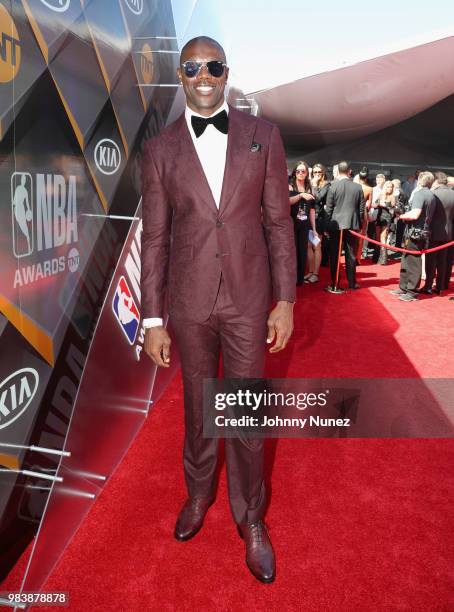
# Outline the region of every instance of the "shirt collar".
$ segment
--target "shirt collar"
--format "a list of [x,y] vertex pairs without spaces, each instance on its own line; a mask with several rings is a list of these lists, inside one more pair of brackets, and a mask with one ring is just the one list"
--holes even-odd
[[213,116],[223,111],[225,111],[228,115],[229,111],[229,108],[225,98],[223,104],[213,113],[207,117],[203,116],[191,109],[186,105],[185,112],[185,117],[189,130],[193,133],[191,122],[191,116],[195,116],[204,118],[208,118]]

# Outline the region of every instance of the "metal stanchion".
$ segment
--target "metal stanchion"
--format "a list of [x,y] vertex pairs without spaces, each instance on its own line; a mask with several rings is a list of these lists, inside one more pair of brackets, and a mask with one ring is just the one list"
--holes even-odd
[[336,277],[334,286],[330,285],[325,288],[325,291],[335,294],[341,294],[346,292],[339,287],[340,265],[341,256],[343,240],[343,230],[341,228],[340,233],[337,264]]

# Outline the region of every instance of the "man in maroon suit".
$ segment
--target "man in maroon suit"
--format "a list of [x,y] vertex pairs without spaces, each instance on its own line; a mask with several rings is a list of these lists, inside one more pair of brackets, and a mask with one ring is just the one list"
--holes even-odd
[[[201,528],[207,511],[215,496],[218,439],[203,439],[202,404],[203,379],[217,377],[221,353],[225,378],[258,378],[262,376],[266,343],[273,344],[269,352],[278,352],[285,347],[292,332],[296,274],[293,232],[289,213],[286,160],[278,129],[268,122],[238,111],[225,103],[224,94],[228,73],[224,51],[216,41],[205,36],[188,41],[182,50],[178,75],[186,96],[186,111],[176,121],[146,143],[143,164],[142,311],[146,330],[144,350],[158,366],[169,367],[170,338],[162,323],[166,293],[171,322],[179,349],[183,375],[185,422],[184,467],[188,497],[177,519],[174,537],[183,541],[192,538]],[[263,439],[226,438],[226,457],[229,497],[232,514],[246,545],[246,561],[255,578],[271,583],[276,575],[274,554],[263,519],[266,502],[263,469]],[[276,306],[268,316],[272,298]]]

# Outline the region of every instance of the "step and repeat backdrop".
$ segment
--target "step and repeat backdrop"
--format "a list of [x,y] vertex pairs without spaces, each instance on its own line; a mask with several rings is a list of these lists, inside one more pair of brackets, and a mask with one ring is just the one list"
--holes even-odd
[[29,554],[27,585],[38,589],[89,507],[130,444],[171,373],[157,374],[148,358],[141,358],[143,335],[140,319],[140,239],[141,235],[140,180],[141,154],[145,140],[164,126],[176,94],[178,49],[170,0],[0,0],[0,476],[0,580],[5,578],[25,551]]

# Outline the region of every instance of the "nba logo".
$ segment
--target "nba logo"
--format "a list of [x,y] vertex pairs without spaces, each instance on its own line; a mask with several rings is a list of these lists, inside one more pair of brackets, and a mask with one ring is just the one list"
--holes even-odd
[[133,297],[124,276],[121,276],[116,288],[112,304],[113,311],[120,325],[130,344],[133,345],[136,337],[139,326],[140,316]]
[[11,177],[11,190],[12,224],[13,250],[15,257],[20,258],[32,254],[34,246],[33,241],[33,182],[31,174],[24,172],[14,172]]

